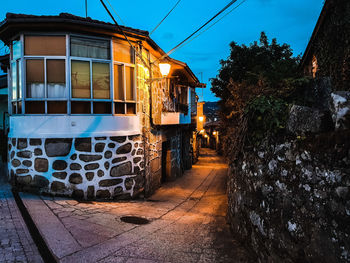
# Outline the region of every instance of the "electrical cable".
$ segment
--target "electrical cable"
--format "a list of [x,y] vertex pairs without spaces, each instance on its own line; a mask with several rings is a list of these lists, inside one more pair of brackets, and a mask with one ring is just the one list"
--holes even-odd
[[166,15],[158,24],[151,32],[150,34],[151,36],[154,32],[162,23],[170,14],[177,6],[181,1],[182,0],[178,0],[176,4],[174,6]]
[[[178,47],[178,49],[187,45],[204,33],[207,31],[219,22],[228,15],[235,10],[245,2],[248,0],[244,0],[241,2],[236,6],[229,11],[219,19],[216,21],[214,23],[204,30],[197,35],[186,43],[185,43]],[[175,50],[172,52],[173,53]]]
[[113,7],[111,3],[107,0],[106,1],[109,5],[113,11],[124,25],[125,25],[125,23],[122,18],[121,18]]
[[184,40],[177,45],[167,53],[162,56],[162,57],[158,59],[153,62],[152,63],[152,64],[160,60],[161,60],[166,57],[170,54],[187,41],[194,35],[197,33],[212,21],[226,10],[236,2],[238,0],[233,0],[228,4],[215,15],[199,28]]
[[146,63],[145,63],[143,59],[142,54],[139,54],[139,53],[132,44],[121,27],[120,26],[115,19],[105,4],[103,0],[100,0],[100,1],[104,7],[107,12],[110,16],[116,25],[119,30],[120,30],[124,37],[126,39],[130,46],[134,51],[137,56],[139,56],[140,60],[146,65],[148,64]]

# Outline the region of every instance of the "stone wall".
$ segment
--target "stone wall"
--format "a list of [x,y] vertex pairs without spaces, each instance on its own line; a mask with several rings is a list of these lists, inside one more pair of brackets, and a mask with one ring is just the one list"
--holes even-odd
[[9,158],[9,166],[10,176],[13,183],[20,188],[37,190],[41,192],[55,194],[62,194],[76,197],[89,199],[100,198],[123,198],[134,197],[144,190],[144,152],[142,138],[139,134],[134,136],[108,137],[80,138],[59,138],[41,139],[9,138],[8,142]]
[[261,262],[350,262],[350,195],[349,191],[350,183],[350,130],[343,130],[305,137],[299,136],[283,143],[273,142],[266,142],[258,148],[245,149],[244,153],[240,158],[230,165],[228,189],[229,203],[229,217],[233,231],[246,243],[253,249]]
[[161,167],[162,147],[162,136],[160,131],[155,130],[147,134],[147,147],[145,159],[146,159],[146,179],[147,177],[146,183],[145,196],[149,196],[155,192],[161,185]]

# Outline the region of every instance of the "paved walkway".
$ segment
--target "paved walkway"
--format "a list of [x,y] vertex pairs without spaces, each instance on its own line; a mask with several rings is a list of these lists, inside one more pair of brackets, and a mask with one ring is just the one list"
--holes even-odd
[[[108,202],[79,202],[74,200],[63,198],[38,197],[27,194],[22,194],[22,199],[52,252],[60,262],[179,262],[183,263],[196,262],[251,262],[247,252],[233,239],[225,219],[227,204],[225,189],[227,168],[220,158],[215,155],[214,151],[204,149],[198,163],[182,177],[173,182],[164,184],[152,197],[147,200]],[[136,225],[120,221],[122,216],[136,216],[146,218],[151,222],[144,225]]]
[[0,262],[43,262],[35,245],[31,237],[24,221],[13,197],[10,186],[6,182],[3,174],[0,174]]

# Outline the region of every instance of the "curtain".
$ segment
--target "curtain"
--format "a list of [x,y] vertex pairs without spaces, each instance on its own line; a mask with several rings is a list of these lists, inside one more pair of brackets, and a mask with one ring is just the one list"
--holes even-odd
[[71,37],[71,56],[82,57],[93,58],[106,59],[110,59],[110,43],[109,41],[97,40],[87,39],[85,38]]

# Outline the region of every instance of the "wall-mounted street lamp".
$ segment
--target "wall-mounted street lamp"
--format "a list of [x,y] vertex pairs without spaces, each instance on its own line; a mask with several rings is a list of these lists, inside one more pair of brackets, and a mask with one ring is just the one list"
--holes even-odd
[[159,65],[160,71],[163,77],[165,77],[170,73],[171,65],[167,63],[160,63]]
[[204,117],[203,116],[199,116],[199,121],[202,122],[204,121]]
[[213,133],[214,137],[217,133],[215,130]]
[[170,64],[166,63],[160,63],[159,66],[160,71],[163,77],[161,78],[157,78],[147,79],[146,82],[148,83],[152,83],[153,81],[162,80],[167,77],[170,72],[171,66]]

